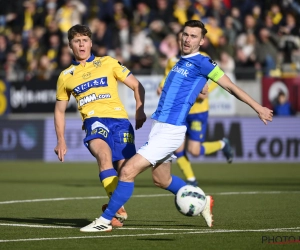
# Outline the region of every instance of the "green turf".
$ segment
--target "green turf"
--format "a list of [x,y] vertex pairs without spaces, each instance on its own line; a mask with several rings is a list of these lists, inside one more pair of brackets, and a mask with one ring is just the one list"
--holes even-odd
[[[80,233],[79,228],[86,225],[92,220],[100,215],[102,204],[107,202],[106,194],[100,184],[96,164],[86,163],[77,163],[9,162],[1,161],[0,169],[0,249],[110,249],[127,250],[138,249],[171,249],[280,249],[300,249],[300,164],[237,164],[194,164],[194,169],[199,181],[200,187],[208,194],[212,194],[215,200],[214,215],[214,227],[209,230],[201,217],[185,217],[176,210],[174,204],[174,197],[166,191],[153,186],[149,170],[137,177],[134,195],[125,206],[129,216],[123,229],[117,229],[107,233]],[[287,244],[266,244],[276,237],[276,241],[287,241],[283,237],[295,238],[299,242]],[[173,173],[182,176],[180,171],[174,163]],[[70,198],[61,200],[50,200],[56,198]],[[17,202],[21,200],[31,200],[31,202]],[[58,228],[45,228],[45,226],[55,226]],[[15,241],[3,242],[3,240],[21,240]],[[6,205],[6,201],[16,201]],[[38,239],[33,241],[27,239]]]

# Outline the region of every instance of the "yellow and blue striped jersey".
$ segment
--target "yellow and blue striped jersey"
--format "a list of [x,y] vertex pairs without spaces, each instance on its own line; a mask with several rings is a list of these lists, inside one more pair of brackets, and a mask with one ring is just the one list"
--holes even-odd
[[119,97],[118,90],[118,80],[123,82],[131,72],[124,66],[114,58],[108,56],[102,57],[96,57],[93,55],[87,60],[85,66],[73,60],[71,65],[67,69],[63,70],[59,76],[57,83],[56,98],[58,100],[69,100],[71,94],[75,97],[79,111],[83,120],[93,117],[118,118],[124,118],[128,119],[127,113]]
[[[206,112],[209,110],[209,103],[208,98],[203,99],[205,100],[196,100],[195,104],[192,106],[190,111],[189,114],[192,114]],[[173,57],[168,60],[167,65],[165,69],[164,77],[163,78],[159,85],[161,87],[163,87],[167,76],[171,70],[179,60],[179,58],[177,57]],[[217,86],[218,88],[218,84],[210,80],[206,81],[209,85],[209,93],[213,91]],[[204,56],[209,56],[204,52],[200,52],[200,54]]]

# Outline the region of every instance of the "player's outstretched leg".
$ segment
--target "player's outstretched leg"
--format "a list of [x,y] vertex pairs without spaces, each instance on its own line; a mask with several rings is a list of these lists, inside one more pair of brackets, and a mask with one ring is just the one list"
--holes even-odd
[[108,224],[106,224],[101,220],[98,218],[96,218],[93,222],[86,226],[80,229],[81,232],[107,232],[112,231],[112,225]]
[[208,227],[212,227],[213,225],[213,216],[212,211],[214,203],[213,197],[211,196],[206,196],[206,204],[202,212],[200,213],[203,218],[204,218],[206,222]]
[[228,163],[232,163],[233,157],[233,151],[230,144],[229,140],[227,138],[223,138],[222,140],[225,144],[225,145],[222,150],[224,155],[226,158]]

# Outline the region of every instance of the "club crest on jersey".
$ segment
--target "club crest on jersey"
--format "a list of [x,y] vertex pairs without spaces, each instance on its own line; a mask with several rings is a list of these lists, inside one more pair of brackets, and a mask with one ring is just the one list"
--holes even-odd
[[83,74],[82,77],[83,79],[87,79],[91,77],[91,73],[89,72],[87,72]]
[[98,68],[99,67],[101,66],[101,61],[99,60],[94,60],[93,63],[94,67]]

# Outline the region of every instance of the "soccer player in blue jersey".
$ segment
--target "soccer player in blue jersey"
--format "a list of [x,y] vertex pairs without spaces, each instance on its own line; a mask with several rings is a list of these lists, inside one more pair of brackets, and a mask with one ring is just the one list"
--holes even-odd
[[[57,81],[56,102],[54,114],[55,127],[57,138],[57,145],[54,150],[60,161],[64,162],[64,157],[67,152],[67,147],[64,136],[65,128],[65,113],[71,94],[76,99],[83,123],[83,128],[86,133],[84,144],[95,158],[99,167],[99,178],[109,198],[117,186],[118,180],[118,176],[117,172],[123,166],[124,162],[133,156],[136,152],[134,141],[134,130],[128,119],[127,113],[118,95],[118,81],[122,82],[134,91],[134,96],[136,100],[136,129],[141,128],[146,119],[144,111],[144,88],[128,69],[115,59],[109,56],[99,57],[91,54],[92,42],[91,38],[92,36],[91,30],[86,25],[75,25],[69,29],[68,33],[69,45],[73,52],[74,58],[71,65],[60,73]],[[128,215],[122,206],[116,213],[117,218],[113,218],[112,223],[113,227],[120,227],[124,224],[118,220],[126,220]]]
[[[224,138],[221,140],[206,142],[206,132],[208,124],[209,103],[208,96],[212,91],[218,87],[218,84],[210,80],[209,79],[208,84],[209,88],[208,95],[199,94],[187,117],[186,127],[187,126],[186,138],[185,141],[175,152],[177,163],[184,175],[186,180],[186,183],[190,185],[197,186],[198,184],[197,180],[188,157],[187,152],[191,154],[192,156],[197,157],[201,155],[209,155],[221,150],[226,158],[228,163],[231,163],[233,159],[233,153],[228,139]],[[166,79],[169,73],[175,65],[180,60],[180,55],[178,55],[169,59],[165,70],[165,74],[157,89],[157,94],[160,95]],[[177,35],[177,40],[179,47],[179,52],[181,48],[182,32],[181,30]],[[203,56],[208,56],[205,52],[200,52]],[[212,203],[213,201],[212,196],[210,198]]]
[[[164,87],[156,110],[152,116],[153,122],[152,128],[147,142],[138,150],[137,154],[128,161],[121,170],[117,187],[112,195],[107,207],[100,217],[88,225],[80,229],[81,232],[91,232],[112,231],[111,221],[118,209],[126,203],[133,193],[135,177],[140,173],[151,167],[152,171],[152,177],[155,185],[169,191],[175,195],[181,187],[186,185],[185,181],[178,177],[171,174],[171,162],[174,157],[173,154],[176,149],[181,146],[184,140],[186,131],[185,121],[191,107],[207,82],[208,78],[217,83],[226,90],[237,98],[250,106],[257,113],[259,117],[266,125],[268,121],[272,121],[273,113],[270,109],[263,107],[237,86],[233,84],[215,62],[199,54],[199,48],[204,42],[203,38],[207,31],[201,21],[195,20],[190,20],[185,23],[183,31],[181,51],[182,55],[180,59],[172,69],[166,79]],[[205,207],[201,214],[210,228],[212,225],[212,216],[210,205],[207,201]]]

